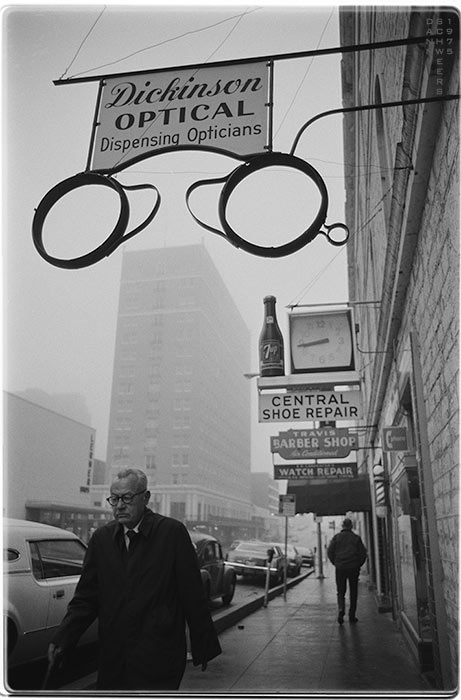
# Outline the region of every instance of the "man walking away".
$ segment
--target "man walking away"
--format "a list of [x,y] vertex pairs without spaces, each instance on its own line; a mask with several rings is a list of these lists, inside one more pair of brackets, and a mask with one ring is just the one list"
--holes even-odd
[[333,537],[328,547],[327,554],[330,561],[335,567],[335,572],[338,607],[338,623],[342,626],[345,614],[345,601],[347,582],[349,582],[350,607],[349,612],[349,622],[354,624],[358,621],[356,614],[358,591],[358,583],[360,568],[367,559],[367,551],[360,537],[352,531],[352,522],[350,518],[345,518],[342,525],[342,530]]

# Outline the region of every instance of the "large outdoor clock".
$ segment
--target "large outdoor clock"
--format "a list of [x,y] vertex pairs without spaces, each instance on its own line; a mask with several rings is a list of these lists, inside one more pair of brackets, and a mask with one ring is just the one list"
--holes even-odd
[[289,318],[291,361],[291,373],[299,373],[355,370],[354,353],[354,344],[351,311],[348,309],[342,310],[308,313],[292,313]]

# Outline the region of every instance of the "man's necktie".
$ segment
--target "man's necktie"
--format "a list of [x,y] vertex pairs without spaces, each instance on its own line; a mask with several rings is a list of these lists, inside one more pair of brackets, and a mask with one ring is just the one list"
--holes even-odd
[[129,548],[130,550],[137,535],[137,534],[134,530],[130,529],[128,530],[127,530],[126,534],[129,540],[129,543],[128,550]]

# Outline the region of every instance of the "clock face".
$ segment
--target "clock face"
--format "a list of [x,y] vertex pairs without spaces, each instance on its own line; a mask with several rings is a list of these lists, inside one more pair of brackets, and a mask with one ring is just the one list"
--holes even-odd
[[354,369],[351,314],[349,310],[303,314],[293,314],[289,317],[290,325],[290,333],[292,373],[300,372],[348,370]]

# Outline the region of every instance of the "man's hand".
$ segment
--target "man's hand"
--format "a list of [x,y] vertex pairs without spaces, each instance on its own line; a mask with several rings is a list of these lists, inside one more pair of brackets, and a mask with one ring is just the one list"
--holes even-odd
[[62,657],[63,651],[61,647],[50,642],[48,649],[47,656],[49,664],[54,664],[60,661]]

